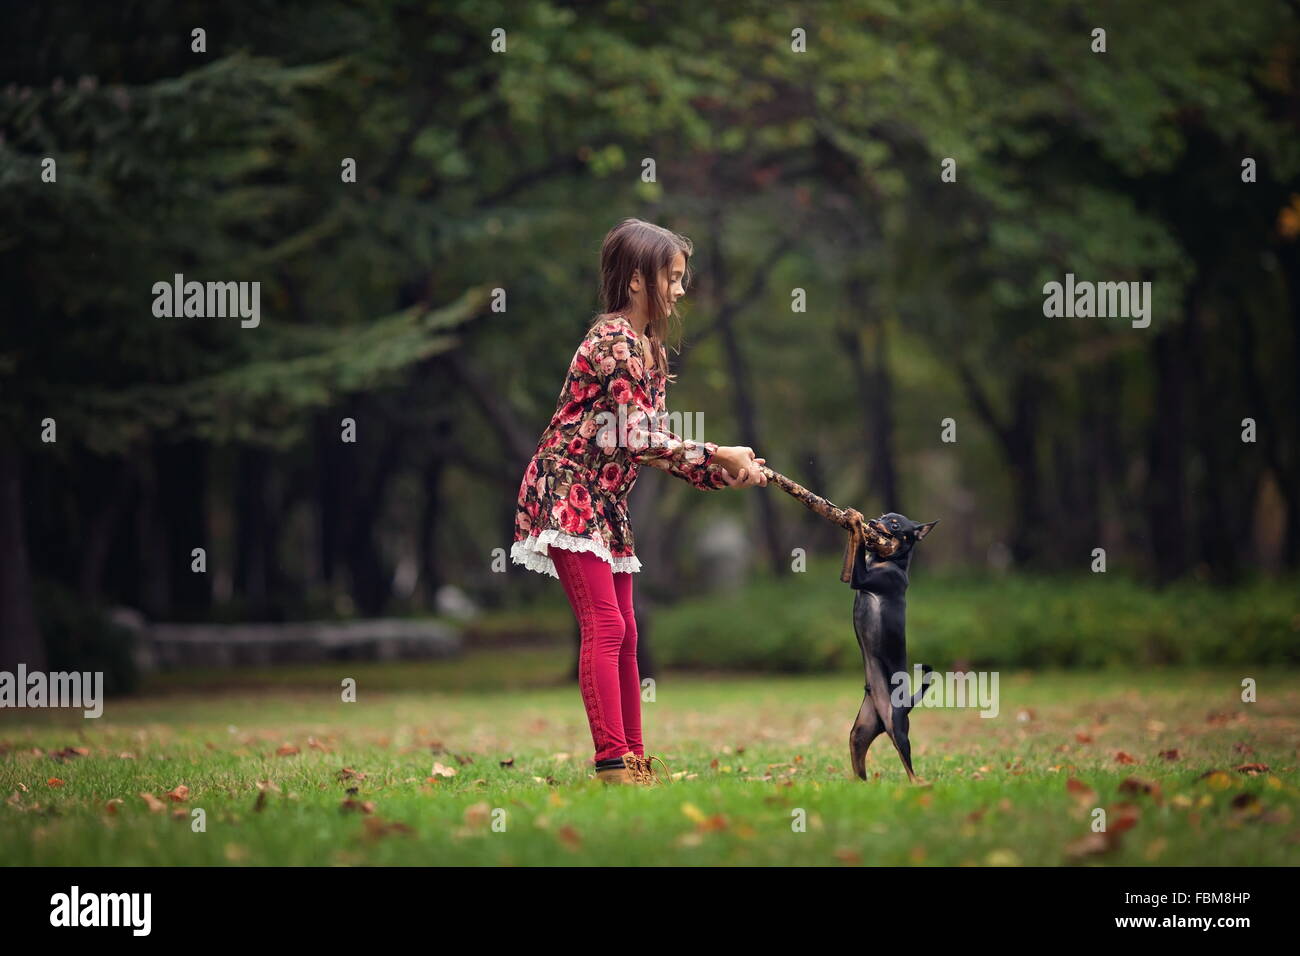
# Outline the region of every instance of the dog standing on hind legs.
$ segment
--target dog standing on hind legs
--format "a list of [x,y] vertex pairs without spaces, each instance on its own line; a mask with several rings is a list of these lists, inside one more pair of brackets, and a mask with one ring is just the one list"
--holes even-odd
[[925,678],[933,669],[923,664],[922,684],[908,700],[898,705],[893,698],[894,678],[907,672],[905,622],[908,575],[913,548],[938,522],[919,524],[898,513],[888,513],[867,522],[873,535],[856,550],[850,584],[856,591],[853,613],[854,626],[863,658],[865,675],[864,698],[850,733],[851,767],[860,779],[867,779],[865,757],[872,742],[882,733],[888,736],[900,756],[911,783],[921,782],[913,770],[908,732],[910,713],[929,685]]

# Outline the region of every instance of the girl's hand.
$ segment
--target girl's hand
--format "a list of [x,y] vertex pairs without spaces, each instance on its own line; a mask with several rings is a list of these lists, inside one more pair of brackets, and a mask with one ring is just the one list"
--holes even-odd
[[714,453],[713,460],[723,465],[726,473],[724,479],[729,487],[767,486],[767,479],[761,467],[765,462],[765,458],[755,458],[752,448],[745,446],[722,446]]

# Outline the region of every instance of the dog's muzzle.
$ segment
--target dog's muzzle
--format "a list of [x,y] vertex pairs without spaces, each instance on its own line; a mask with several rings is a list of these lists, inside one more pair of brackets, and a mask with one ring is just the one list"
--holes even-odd
[[901,546],[902,542],[887,530],[883,523],[878,519],[872,519],[866,522],[867,535],[866,540],[866,546],[878,556],[888,558],[897,552]]

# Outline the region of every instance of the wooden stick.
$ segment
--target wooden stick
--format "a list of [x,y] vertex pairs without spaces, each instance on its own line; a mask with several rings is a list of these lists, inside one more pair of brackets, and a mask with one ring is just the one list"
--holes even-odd
[[815,494],[791,479],[763,464],[762,469],[768,480],[798,500],[816,514],[846,529],[849,533],[844,556],[841,577],[842,582],[847,583],[851,581],[853,564],[859,547],[867,543],[884,546],[886,542],[867,522],[861,513],[851,508],[840,508],[827,499]]

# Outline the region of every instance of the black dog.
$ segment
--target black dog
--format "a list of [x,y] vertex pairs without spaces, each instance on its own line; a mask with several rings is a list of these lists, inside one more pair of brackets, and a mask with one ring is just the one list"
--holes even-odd
[[888,513],[866,522],[877,535],[856,551],[850,584],[856,591],[853,615],[856,634],[863,656],[866,679],[864,699],[850,733],[851,762],[857,777],[866,780],[865,758],[870,745],[882,732],[888,735],[898,752],[911,782],[919,781],[912,768],[908,733],[910,713],[929,685],[925,678],[933,669],[923,665],[922,685],[907,702],[897,706],[891,699],[895,676],[907,672],[905,628],[906,592],[909,582],[908,571],[914,545],[928,534],[938,521],[918,524],[900,514]]

